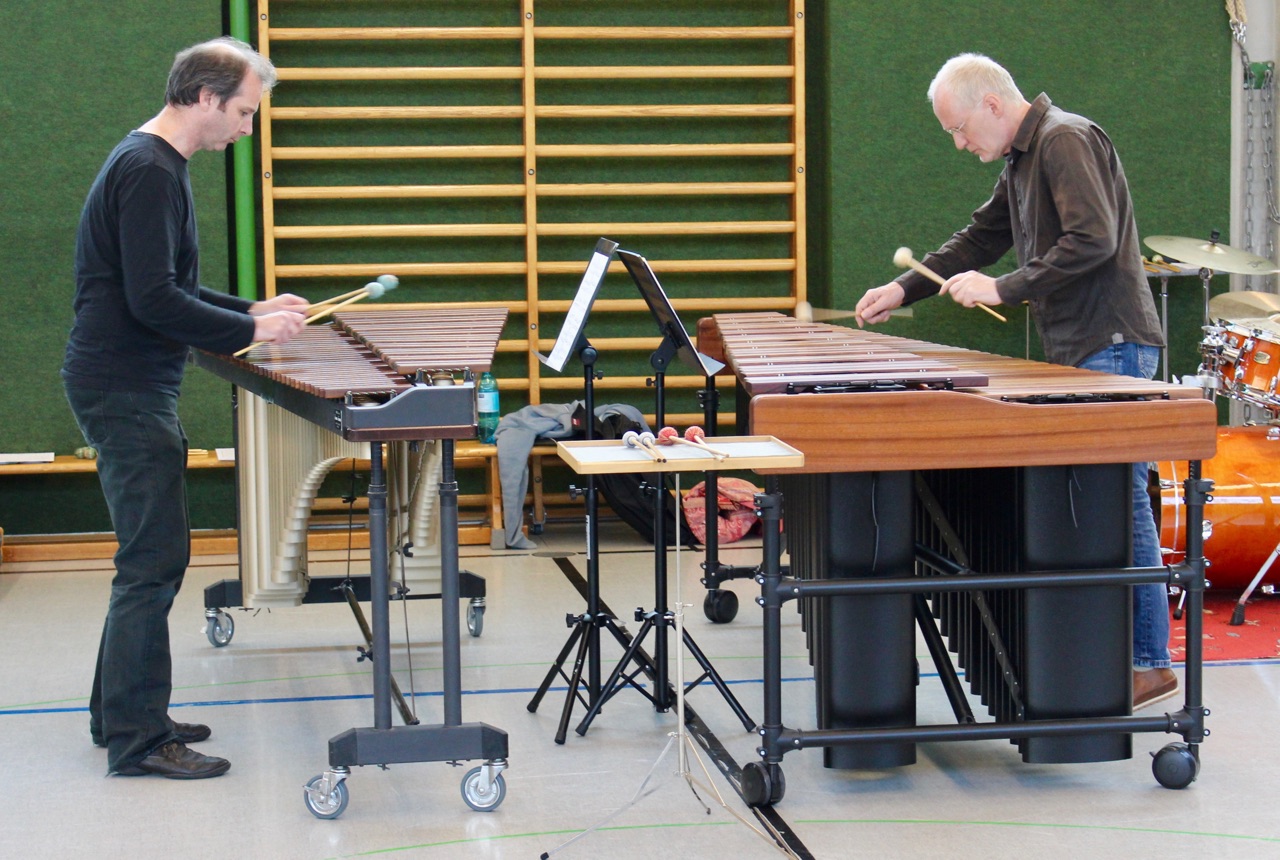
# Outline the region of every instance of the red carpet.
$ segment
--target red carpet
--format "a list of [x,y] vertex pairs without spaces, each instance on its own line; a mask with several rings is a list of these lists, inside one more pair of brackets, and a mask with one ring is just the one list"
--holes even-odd
[[[1271,658],[1280,657],[1280,595],[1254,595],[1246,605],[1244,625],[1232,626],[1228,624],[1241,592],[1206,592],[1203,632],[1203,660],[1208,661]],[[1185,659],[1186,633],[1185,618],[1172,621],[1170,647],[1172,659],[1176,662]]]

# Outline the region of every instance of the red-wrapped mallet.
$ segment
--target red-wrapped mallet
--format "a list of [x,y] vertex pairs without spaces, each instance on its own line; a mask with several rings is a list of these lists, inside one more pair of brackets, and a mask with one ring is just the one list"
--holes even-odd
[[730,455],[725,451],[711,447],[705,443],[705,433],[700,426],[694,425],[686,430],[684,436],[686,441],[710,453],[719,460],[727,459]]

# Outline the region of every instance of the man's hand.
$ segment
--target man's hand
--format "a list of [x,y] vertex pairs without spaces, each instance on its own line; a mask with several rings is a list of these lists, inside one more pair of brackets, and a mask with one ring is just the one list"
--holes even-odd
[[891,311],[901,306],[905,296],[902,286],[896,282],[891,282],[885,285],[868,290],[855,306],[855,318],[860,329],[866,324],[878,324],[889,319]]
[[285,293],[278,295],[271,299],[253,303],[249,309],[249,313],[254,316],[263,316],[282,311],[292,312],[298,314],[305,314],[310,305],[307,300],[297,295]]
[[967,271],[951,277],[940,287],[939,294],[950,294],[955,301],[968,308],[973,308],[980,303],[989,306],[1000,305],[1002,301],[998,292],[995,279],[976,271]]
[[255,326],[253,338],[253,342],[285,343],[298,334],[304,327],[305,318],[301,313],[288,310],[282,310],[254,316]]

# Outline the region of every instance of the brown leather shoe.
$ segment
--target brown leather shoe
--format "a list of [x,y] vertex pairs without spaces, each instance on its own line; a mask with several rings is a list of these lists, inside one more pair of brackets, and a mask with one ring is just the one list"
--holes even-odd
[[121,768],[114,773],[123,776],[140,776],[154,774],[173,779],[201,779],[219,776],[227,772],[230,767],[229,761],[218,757],[206,756],[188,748],[178,741],[171,741],[158,748],[135,765]]
[[[175,740],[185,744],[189,744],[201,742],[211,737],[211,730],[209,726],[201,724],[193,724],[174,722]],[[103,737],[91,728],[91,737],[93,745],[104,748],[108,745]]]
[[1154,668],[1143,672],[1133,671],[1133,699],[1132,710],[1134,711],[1171,698],[1179,692],[1179,683],[1177,677],[1170,668]]

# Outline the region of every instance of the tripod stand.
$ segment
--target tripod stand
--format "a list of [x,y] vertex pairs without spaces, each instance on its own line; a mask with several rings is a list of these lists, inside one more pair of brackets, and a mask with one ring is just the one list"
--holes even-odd
[[[672,687],[669,681],[667,632],[675,618],[667,606],[666,521],[665,512],[666,502],[664,482],[660,474],[656,488],[649,488],[654,496],[655,591],[654,608],[649,612],[637,607],[635,618],[643,625],[627,647],[622,657],[575,731],[583,736],[604,704],[626,686],[632,686],[652,702],[656,710],[665,713],[679,701],[682,707],[682,695],[709,678],[748,732],[756,726],[689,633],[680,625],[676,635],[702,669],[702,674],[685,687],[681,681],[679,694]],[[677,352],[679,341],[672,336],[668,328],[661,343],[650,359],[655,372],[656,423],[661,427],[665,416],[665,370]],[[641,646],[650,632],[654,633],[654,655],[651,661],[642,656]],[[654,681],[652,694],[635,680],[642,671]],[[683,536],[678,534],[675,542],[678,548]]]
[[[598,494],[595,475],[588,475],[585,490],[580,493],[585,496],[586,541],[587,561],[586,592],[587,610],[582,614],[566,616],[566,624],[572,631],[527,707],[529,712],[535,712],[557,675],[567,681],[569,686],[555,737],[556,744],[564,743],[575,702],[581,702],[590,709],[598,705],[601,695],[601,660],[600,653],[601,629],[607,629],[624,649],[630,650],[632,643],[610,614],[602,610],[599,591],[598,524]],[[584,394],[586,417],[585,437],[589,442],[594,436],[594,380],[599,378],[595,367],[598,351],[582,335],[577,346],[577,352],[584,369]],[[652,663],[642,651],[637,660],[638,666],[651,677],[655,676]],[[575,653],[572,670],[566,674],[564,664],[571,652]],[[583,678],[584,664],[587,671],[585,684]]]
[[[728,806],[720,792],[716,787],[692,737],[686,728],[684,699],[686,690],[683,672],[683,656],[678,645],[674,699],[677,716],[675,731],[669,734],[668,741],[630,800],[598,822],[555,848],[540,855],[540,860],[546,860],[571,844],[600,828],[656,790],[656,786],[646,792],[646,788],[669,752],[675,747],[678,761],[676,776],[682,777],[708,816],[712,810],[697,792],[699,788],[714,796],[720,807],[785,857],[794,858],[798,857],[772,823],[757,810],[753,810],[764,829],[759,828]],[[676,586],[675,611],[671,615],[679,643],[689,643],[683,622],[685,604],[681,601],[680,576],[680,542],[676,541]],[[690,755],[697,763],[701,773],[701,779],[689,766]],[[679,472],[676,476],[676,492],[679,493]]]

